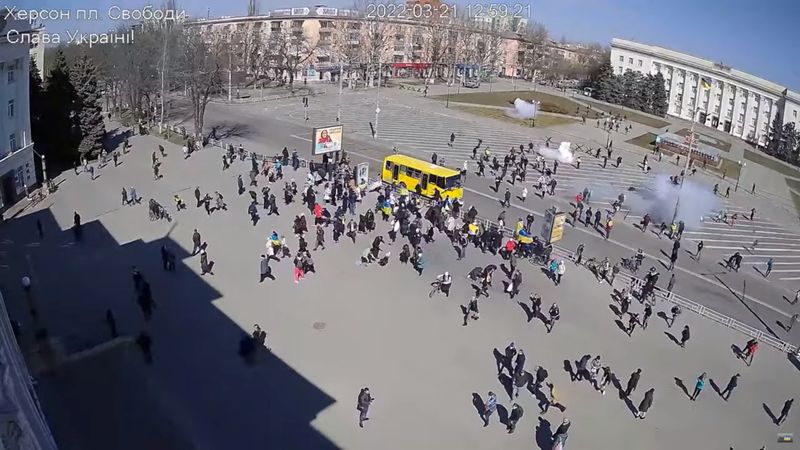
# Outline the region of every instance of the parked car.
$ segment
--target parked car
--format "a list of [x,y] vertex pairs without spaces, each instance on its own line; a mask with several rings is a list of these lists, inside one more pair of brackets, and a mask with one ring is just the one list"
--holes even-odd
[[478,88],[480,85],[480,81],[476,78],[471,78],[473,79],[468,79],[463,82],[461,86],[468,88]]

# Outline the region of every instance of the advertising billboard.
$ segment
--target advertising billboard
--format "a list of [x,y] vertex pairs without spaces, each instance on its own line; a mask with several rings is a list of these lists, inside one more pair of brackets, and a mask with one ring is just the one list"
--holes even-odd
[[326,127],[314,128],[312,132],[312,155],[321,155],[327,153],[341,151],[342,147],[343,126],[340,125]]

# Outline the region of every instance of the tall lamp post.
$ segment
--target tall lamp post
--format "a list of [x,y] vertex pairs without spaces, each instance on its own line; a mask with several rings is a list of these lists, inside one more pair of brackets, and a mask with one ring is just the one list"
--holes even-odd
[[343,87],[343,64],[340,60],[339,71],[339,89],[338,96],[337,111],[337,115],[336,122],[339,123],[341,118],[341,103]]
[[737,179],[735,187],[735,191],[738,191],[741,175],[742,172],[744,167],[746,166],[746,162],[740,160],[736,162],[740,165],[740,169],[737,175]]
[[376,97],[375,120],[375,127],[374,138],[377,139],[378,137],[378,126],[380,109],[379,104],[379,96],[381,84],[381,78],[382,66],[379,58],[378,75],[378,85],[376,91]]
[[689,170],[693,148],[696,144],[696,139],[694,130],[695,124],[695,117],[699,107],[692,110],[691,126],[688,141],[688,147],[686,161],[684,169],[684,175],[681,179],[678,194],[672,219],[672,223],[675,223],[677,216],[680,203],[680,197],[686,176]]

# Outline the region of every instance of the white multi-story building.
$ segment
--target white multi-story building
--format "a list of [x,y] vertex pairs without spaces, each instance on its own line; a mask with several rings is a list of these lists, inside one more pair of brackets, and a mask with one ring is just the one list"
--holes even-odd
[[[31,49],[30,40],[20,38],[33,32],[33,26],[27,21],[8,17],[0,26],[0,91],[0,210],[5,209],[27,194],[27,190],[37,182],[33,156],[33,145],[30,128],[29,93],[29,69]],[[8,42],[10,36],[15,43]]]
[[796,127],[800,130],[800,93],[777,84],[718,63],[660,47],[614,38],[611,44],[611,63],[617,75],[630,70],[646,74],[661,73],[665,80],[669,100],[668,115],[689,119],[760,145],[766,144],[771,124],[777,115],[782,123],[794,122]]

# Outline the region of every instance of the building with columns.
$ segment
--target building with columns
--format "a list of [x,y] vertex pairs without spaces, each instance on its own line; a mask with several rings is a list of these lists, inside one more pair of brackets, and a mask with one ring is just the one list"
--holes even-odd
[[631,70],[646,74],[661,73],[665,80],[669,103],[668,114],[689,120],[693,119],[703,125],[711,127],[761,146],[766,145],[770,127],[776,117],[783,123],[794,122],[796,127],[800,130],[800,92],[790,90],[786,87],[724,65],[661,47],[616,38],[611,41],[611,64],[617,75]]

